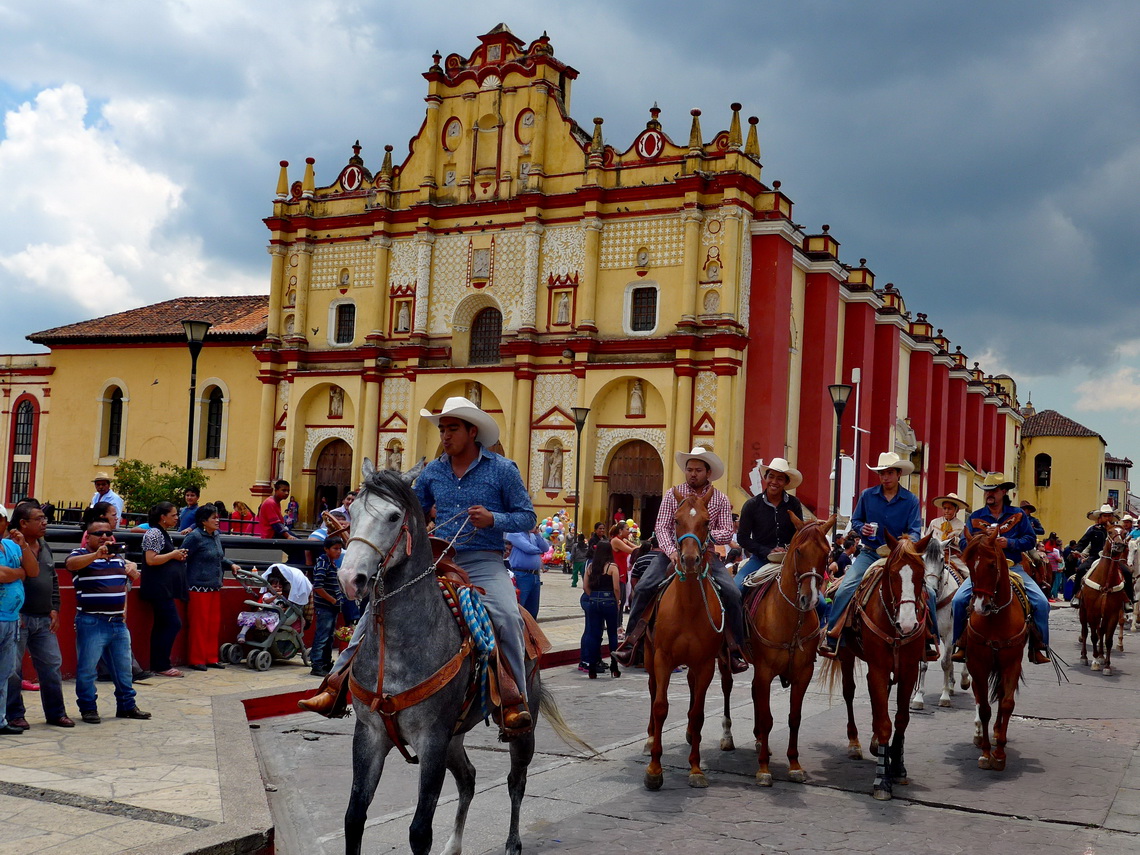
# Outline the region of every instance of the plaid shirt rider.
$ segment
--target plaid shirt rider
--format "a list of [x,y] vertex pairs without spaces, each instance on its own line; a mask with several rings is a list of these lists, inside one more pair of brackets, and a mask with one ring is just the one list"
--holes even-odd
[[[708,509],[710,517],[709,532],[711,539],[718,544],[726,544],[730,542],[734,533],[731,504],[726,495],[710,484],[702,491],[693,490],[686,482],[676,488],[681,494],[682,500],[690,494],[705,495],[712,491],[708,501]],[[655,531],[661,549],[671,559],[677,554],[675,516],[678,505],[674,490],[670,489],[662,499],[656,523]]]

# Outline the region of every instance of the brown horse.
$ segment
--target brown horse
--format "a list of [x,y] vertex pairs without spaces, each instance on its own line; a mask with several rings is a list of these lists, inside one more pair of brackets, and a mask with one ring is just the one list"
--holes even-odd
[[678,665],[687,665],[690,695],[687,736],[690,768],[688,783],[692,787],[708,787],[708,781],[700,766],[699,743],[705,716],[705,701],[723,639],[725,619],[724,611],[709,571],[711,550],[707,498],[691,494],[682,499],[679,489],[673,488],[678,504],[676,513],[677,551],[673,577],[657,601],[655,626],[646,634],[645,662],[652,702],[646,750],[652,756],[645,774],[645,787],[656,791],[663,785],[662,755],[662,730],[668,711],[668,691],[671,674]]
[[[754,730],[759,766],[756,778],[760,786],[771,786],[769,737],[773,724],[770,693],[772,680],[777,677],[792,689],[790,695],[788,759],[790,781],[806,782],[806,774],[799,762],[798,735],[804,698],[814,672],[818,638],[821,628],[816,608],[830,551],[826,534],[833,528],[835,518],[805,522],[790,514],[797,531],[786,551],[779,574],[769,587],[762,588],[755,602],[746,603],[754,669],[752,692],[755,711]],[[726,736],[732,721],[725,715]]]
[[1121,527],[1113,526],[1109,530],[1104,553],[1085,576],[1083,584],[1084,590],[1080,593],[1081,651],[1080,664],[1088,665],[1086,640],[1091,629],[1093,648],[1092,671],[1102,671],[1107,677],[1112,675],[1111,654],[1113,635],[1121,619],[1127,599],[1124,590],[1124,576],[1122,566],[1126,559],[1127,543]]
[[[904,763],[905,732],[910,718],[909,704],[923,659],[928,606],[924,582],[925,569],[923,556],[930,539],[930,534],[915,543],[906,535],[896,540],[888,531],[886,540],[890,550],[879,578],[865,596],[862,582],[854,600],[853,643],[842,643],[836,661],[827,663],[823,674],[833,686],[837,668],[842,670],[843,693],[848,713],[848,756],[854,759],[862,758],[853,706],[855,687],[854,663],[857,656],[867,663],[867,682],[872,705],[873,737],[871,747],[878,760],[872,794],[878,800],[892,799],[892,783],[909,783]],[[897,687],[893,739],[889,705],[892,683]]]
[[[1020,521],[1020,515],[1014,515],[1004,524],[971,536],[963,556],[969,569],[973,587],[972,610],[964,635],[967,668],[972,678],[978,717],[974,742],[983,752],[978,761],[979,768],[1003,771],[1006,764],[1007,729],[1015,704],[1015,695],[1022,668],[1022,662],[1029,631],[1029,619],[1025,609],[1017,603],[1010,577],[1010,566],[997,540]],[[992,702],[998,705],[991,746],[989,727]]]

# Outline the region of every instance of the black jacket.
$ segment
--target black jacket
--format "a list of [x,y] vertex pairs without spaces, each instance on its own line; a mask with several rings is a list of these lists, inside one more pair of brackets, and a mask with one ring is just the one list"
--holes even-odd
[[744,505],[741,511],[737,536],[737,543],[755,557],[766,563],[769,552],[778,547],[785,547],[789,545],[796,529],[788,512],[793,512],[802,520],[804,513],[802,506],[798,499],[785,492],[778,508],[774,508],[765,501],[762,494],[749,499]]

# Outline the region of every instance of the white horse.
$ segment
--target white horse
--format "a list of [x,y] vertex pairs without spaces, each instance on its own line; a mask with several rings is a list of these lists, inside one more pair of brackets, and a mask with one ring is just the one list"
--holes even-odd
[[[962,560],[955,555],[946,558],[942,543],[933,536],[924,554],[926,588],[936,590],[938,632],[941,639],[941,665],[944,675],[943,689],[939,699],[939,707],[950,707],[954,689],[954,664],[951,660],[953,641],[953,627],[951,607],[952,598],[969,573]],[[914,693],[910,705],[911,710],[924,710],[924,687],[928,664],[922,661]],[[964,691],[970,688],[970,678],[967,670],[962,668],[961,687]]]

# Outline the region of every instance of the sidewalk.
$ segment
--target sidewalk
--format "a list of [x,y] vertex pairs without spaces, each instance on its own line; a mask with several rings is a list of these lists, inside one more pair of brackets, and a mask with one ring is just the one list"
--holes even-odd
[[[65,682],[65,700],[77,727],[64,729],[46,726],[36,694],[25,693],[31,729],[20,736],[0,736],[0,855],[60,855],[118,853],[172,855],[209,850],[212,854],[270,852],[272,820],[251,733],[261,726],[248,720],[242,701],[314,688],[317,682],[297,658],[293,664],[276,665],[267,672],[255,672],[242,665],[203,673],[188,671],[183,679],[157,677],[136,685],[140,707],[154,714],[150,721],[116,720],[112,684],[98,683],[103,724],[90,726],[78,720],[73,681]],[[583,627],[578,589],[570,589],[570,577],[554,570],[543,576],[541,623],[557,650],[577,649]]]

